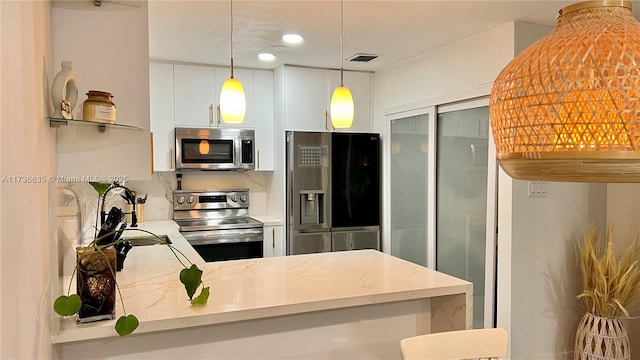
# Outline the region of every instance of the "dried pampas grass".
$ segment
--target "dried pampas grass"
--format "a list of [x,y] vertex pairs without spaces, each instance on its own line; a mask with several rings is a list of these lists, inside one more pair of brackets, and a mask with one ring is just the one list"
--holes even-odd
[[586,309],[597,316],[608,318],[618,318],[624,316],[629,317],[629,313],[640,307],[640,244],[637,237],[619,257],[615,255],[612,231],[607,230],[606,243],[602,244],[600,237],[597,233],[594,226],[590,226],[584,234],[584,241],[579,247],[579,253],[583,278],[583,292],[576,297],[585,301]]

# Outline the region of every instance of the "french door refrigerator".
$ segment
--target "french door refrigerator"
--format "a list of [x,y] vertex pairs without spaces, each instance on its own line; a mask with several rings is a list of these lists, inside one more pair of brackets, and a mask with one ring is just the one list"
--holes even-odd
[[300,132],[286,132],[287,150],[286,154],[287,174],[287,230],[287,255],[371,248],[380,250],[381,187],[380,140],[379,134],[364,133]]

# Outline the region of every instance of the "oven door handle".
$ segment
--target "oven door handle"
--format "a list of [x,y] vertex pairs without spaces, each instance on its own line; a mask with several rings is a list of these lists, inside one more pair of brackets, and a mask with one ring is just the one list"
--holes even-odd
[[192,245],[207,245],[231,243],[252,242],[263,242],[263,233],[262,229],[257,229],[222,230],[198,231],[181,233],[187,241]]

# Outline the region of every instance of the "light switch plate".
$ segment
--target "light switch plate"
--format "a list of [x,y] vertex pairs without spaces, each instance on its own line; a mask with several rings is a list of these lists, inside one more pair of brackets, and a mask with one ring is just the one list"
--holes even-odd
[[541,182],[529,181],[528,184],[528,196],[531,197],[547,197],[547,183],[545,182]]

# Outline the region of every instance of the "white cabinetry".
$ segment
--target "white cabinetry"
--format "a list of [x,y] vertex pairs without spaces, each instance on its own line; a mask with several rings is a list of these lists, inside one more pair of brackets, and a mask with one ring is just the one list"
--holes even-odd
[[153,167],[154,171],[170,171],[174,170],[174,96],[173,72],[174,65],[165,63],[149,63],[149,70],[150,112],[151,130],[153,137]]
[[283,230],[283,225],[275,225],[273,226],[264,226],[263,231],[263,236],[264,240],[263,247],[263,257],[284,256],[285,254]]
[[216,92],[215,85],[214,68],[210,66],[203,66],[174,64],[174,92],[175,114],[175,126],[180,127],[208,127],[214,125],[214,108],[217,103],[215,98]]
[[253,75],[253,97],[254,119],[256,159],[255,163],[256,165],[255,170],[266,171],[274,171],[274,107],[273,71],[268,70],[254,70]]
[[176,64],[174,68],[175,106],[175,125],[179,127],[220,127],[253,128],[255,113],[253,105],[254,96],[253,81],[253,70],[247,69],[234,69],[234,77],[241,81],[245,92],[247,106],[245,119],[242,124],[227,124],[222,121],[219,110],[219,99],[221,89],[224,83],[230,76],[230,69],[222,67]]
[[326,113],[328,106],[329,97],[328,92],[329,85],[328,76],[328,71],[324,69],[317,69],[294,67],[284,67],[284,104],[285,130],[314,131],[324,131],[330,129]]
[[[340,72],[336,70],[284,66],[278,72],[282,78],[283,89],[279,89],[283,95],[283,111],[285,130],[312,131],[322,131],[333,130],[329,114],[331,97],[335,88],[340,85]],[[354,121],[352,127],[340,131],[367,132],[371,129],[370,120],[371,74],[367,72],[344,71],[344,85],[350,88],[354,101]]]

